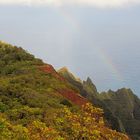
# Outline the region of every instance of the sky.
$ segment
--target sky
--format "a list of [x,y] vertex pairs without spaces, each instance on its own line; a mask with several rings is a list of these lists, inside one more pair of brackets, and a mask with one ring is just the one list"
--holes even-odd
[[52,64],[57,69],[66,66],[76,75],[82,79],[86,79],[89,75],[96,85],[99,91],[102,91],[110,89],[116,90],[119,88],[126,87],[131,88],[140,98],[140,86],[139,88],[140,80],[140,41],[140,17],[139,19],[140,11],[140,0],[0,0],[0,40],[19,46],[21,46],[29,52],[44,60],[44,62]]
[[19,5],[36,6],[44,5],[51,6],[60,6],[77,5],[92,6],[101,7],[122,7],[122,6],[124,7],[130,5],[135,5],[140,4],[140,1],[138,0],[0,0],[0,4],[3,5]]

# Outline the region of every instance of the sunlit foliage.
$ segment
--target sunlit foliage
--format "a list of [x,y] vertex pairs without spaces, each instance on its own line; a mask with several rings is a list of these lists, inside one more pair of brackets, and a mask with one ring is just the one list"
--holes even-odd
[[93,107],[93,106],[89,103],[82,107],[82,109],[78,112],[76,112],[72,113],[69,109],[65,107],[59,115],[61,116],[56,119],[57,129],[59,129],[59,130],[61,134],[65,139],[76,140],[98,140],[126,140],[130,139],[126,136],[122,134],[112,130],[106,127],[104,121],[103,117],[103,113],[102,109]]

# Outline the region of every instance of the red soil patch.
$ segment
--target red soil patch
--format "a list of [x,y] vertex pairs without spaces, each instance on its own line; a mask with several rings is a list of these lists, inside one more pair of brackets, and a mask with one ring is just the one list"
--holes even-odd
[[84,105],[89,102],[84,98],[74,91],[69,89],[61,89],[57,91],[61,94],[61,95],[69,100],[75,104],[79,106],[80,106]]
[[52,65],[46,64],[46,65],[39,67],[39,69],[48,74],[51,74],[56,78],[62,81],[65,81],[65,79],[59,75],[53,67]]

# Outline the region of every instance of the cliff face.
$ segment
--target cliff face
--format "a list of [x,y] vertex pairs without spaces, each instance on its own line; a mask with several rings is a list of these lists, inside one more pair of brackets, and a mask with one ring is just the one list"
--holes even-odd
[[108,92],[104,92],[100,94],[97,91],[96,87],[92,82],[90,78],[87,78],[87,80],[82,82],[79,82],[71,78],[66,76],[70,72],[67,70],[68,71],[63,70],[63,71],[64,72],[60,71],[60,75],[61,75],[67,79],[71,84],[79,89],[81,95],[91,101],[95,106],[103,108],[105,113],[105,117],[109,124],[112,128],[121,132],[125,132],[129,134],[135,140],[139,140],[140,138],[140,99],[135,95],[133,93],[130,89],[126,89],[124,88],[119,90],[115,92],[110,90]]
[[96,87],[93,83],[91,79],[88,77],[86,81],[83,81],[83,87],[85,91],[87,91],[90,96],[98,96],[97,88]]
[[75,78],[77,77],[73,75],[68,69],[69,68],[64,67],[64,68],[59,69],[61,70],[56,71],[70,83],[77,88],[78,88],[78,91],[79,89],[81,95],[88,98],[88,99],[93,96],[97,96],[98,94],[96,87],[92,82],[90,78],[88,77],[86,81],[81,81],[81,79],[79,78]]
[[125,129],[125,131],[135,139],[140,139],[140,106],[140,102],[139,98],[135,95],[133,93],[130,89],[128,89],[122,88],[124,89],[120,89],[117,91],[116,92],[112,91],[111,90],[106,93],[99,94],[101,99],[108,107],[113,113],[116,117],[117,116],[123,125]]

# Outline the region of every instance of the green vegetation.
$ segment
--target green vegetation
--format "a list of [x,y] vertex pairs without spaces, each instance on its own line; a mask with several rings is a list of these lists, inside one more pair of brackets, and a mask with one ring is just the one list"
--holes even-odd
[[56,114],[52,116],[53,122],[51,125],[47,126],[47,123],[39,120],[33,120],[28,124],[26,126],[12,123],[7,120],[6,117],[1,114],[0,115],[0,139],[5,140],[57,140],[83,140],[81,139],[90,140],[129,140],[129,138],[125,135],[112,130],[108,128],[104,125],[104,121],[102,115],[103,115],[103,111],[101,109],[93,107],[91,104],[87,104],[81,108],[83,109],[79,111],[76,113],[72,113],[67,107],[63,107],[65,108],[59,110]]
[[[36,58],[21,48],[4,43],[0,41],[0,139],[3,140],[83,140],[104,140],[108,139],[113,140],[130,140],[127,136],[107,128],[104,122],[103,113],[102,109],[96,108],[89,104],[79,107],[67,99],[62,96],[61,91],[66,91],[69,93],[66,95],[73,93],[77,98],[81,96],[76,96],[79,90],[64,79],[48,64],[44,64],[41,60]],[[84,102],[84,98],[80,100]]]

